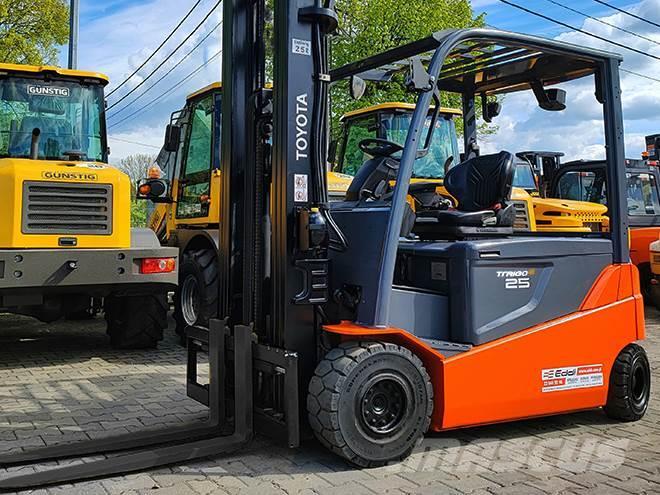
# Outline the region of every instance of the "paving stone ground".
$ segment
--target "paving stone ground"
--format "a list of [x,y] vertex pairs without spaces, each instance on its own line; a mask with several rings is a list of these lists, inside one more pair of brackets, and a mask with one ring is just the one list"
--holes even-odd
[[[428,437],[406,463],[377,469],[356,470],[311,441],[292,451],[260,437],[236,454],[138,474],[33,491],[37,494],[133,495],[282,494],[446,494],[469,493],[477,495],[516,494],[625,494],[660,493],[660,386],[654,386],[649,413],[640,422],[624,424],[608,420],[600,410],[463,430]],[[0,315],[0,451],[17,451],[43,445],[81,440],[176,424],[205,417],[205,409],[186,397],[184,390],[185,353],[171,333],[156,352],[117,352],[109,348],[102,320],[47,325],[22,317]],[[655,383],[660,383],[660,313],[648,308],[646,348],[650,356]]]

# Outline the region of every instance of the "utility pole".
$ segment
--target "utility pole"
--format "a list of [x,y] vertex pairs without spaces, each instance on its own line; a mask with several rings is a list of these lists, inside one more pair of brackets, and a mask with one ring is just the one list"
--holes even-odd
[[68,69],[77,69],[77,48],[78,42],[79,20],[79,0],[70,0],[70,27],[69,46]]

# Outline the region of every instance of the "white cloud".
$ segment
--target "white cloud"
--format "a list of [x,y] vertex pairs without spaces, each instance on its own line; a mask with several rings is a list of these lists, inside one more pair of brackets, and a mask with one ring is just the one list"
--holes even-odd
[[[568,110],[560,113],[545,112],[536,107],[532,95],[511,95],[504,100],[503,114],[496,122],[500,127],[500,131],[483,146],[484,150],[505,149],[516,151],[527,149],[540,149],[552,151],[564,151],[568,158],[602,158],[604,154],[604,137],[602,119],[602,109],[593,96],[593,81],[589,79],[562,85],[568,92]],[[622,71],[621,76],[623,106],[626,136],[626,155],[631,158],[638,158],[644,147],[644,135],[660,132],[660,83],[653,82]],[[562,41],[620,53],[625,57],[621,68],[658,78],[660,61],[622,49],[578,32],[566,32],[556,38]],[[660,45],[619,31],[587,18],[582,27],[584,30],[633,48],[660,57]],[[617,14],[601,18],[607,22],[643,35],[660,43],[660,31],[644,22],[617,12]],[[660,22],[660,0],[643,0],[630,10],[653,21]]]
[[127,131],[112,133],[109,137],[109,145],[111,152],[109,159],[110,163],[117,164],[122,158],[136,153],[157,155],[163,143],[164,135],[164,126],[141,126]]
[[[146,2],[140,2],[107,15],[100,14],[88,22],[81,23],[79,54],[79,68],[106,73],[112,82],[106,89],[106,94],[133,72],[149,56],[190,9],[191,3],[178,0],[153,0]],[[113,136],[149,144],[157,142],[160,147],[163,133],[171,112],[183,106],[187,94],[221,78],[221,56],[205,68],[151,107],[123,124],[109,129],[113,162],[133,152],[147,152],[149,148],[139,147],[113,140]],[[117,118],[110,120],[110,124],[119,121],[163,93],[190,74],[221,49],[221,27],[189,57],[167,77]],[[111,104],[142,81],[197,25],[217,1],[205,0],[197,8],[191,16],[147,65],[123,87],[108,99]],[[171,68],[221,20],[222,3],[200,29],[160,70],[123,102],[109,112],[110,115],[138,96]]]

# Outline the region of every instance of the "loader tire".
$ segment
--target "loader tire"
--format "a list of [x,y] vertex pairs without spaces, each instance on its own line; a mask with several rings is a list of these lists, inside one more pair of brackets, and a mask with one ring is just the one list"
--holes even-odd
[[147,349],[156,348],[159,341],[163,340],[163,333],[167,325],[167,312],[169,308],[166,293],[134,296],[111,296],[106,298],[104,307],[107,324],[107,332],[110,338],[112,346],[119,349]]
[[218,302],[218,275],[217,256],[216,251],[209,249],[191,251],[185,254],[179,270],[179,285],[175,297],[175,307],[176,333],[183,338],[187,327],[196,325],[208,328],[210,318],[217,314]]
[[362,467],[377,467],[406,458],[428,430],[433,409],[433,390],[430,378],[421,361],[407,349],[390,343],[372,342],[346,342],[331,350],[318,365],[310,382],[307,400],[307,407],[309,422],[316,437],[325,447],[355,465]]
[[643,417],[649,405],[651,375],[649,363],[645,350],[637,344],[630,344],[620,353],[614,363],[611,373],[607,401],[604,410],[608,417],[626,422],[637,421]]

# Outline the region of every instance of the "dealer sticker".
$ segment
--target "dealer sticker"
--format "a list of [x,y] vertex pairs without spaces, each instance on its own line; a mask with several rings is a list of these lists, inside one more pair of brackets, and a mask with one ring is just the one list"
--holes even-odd
[[541,374],[542,382],[542,392],[554,392],[558,391],[576,389],[598,387],[603,385],[603,364],[597,364],[595,365],[587,365],[549,369],[543,369]]
[[31,85],[27,89],[28,95],[41,96],[64,97],[70,97],[70,91],[68,87],[45,86]]

